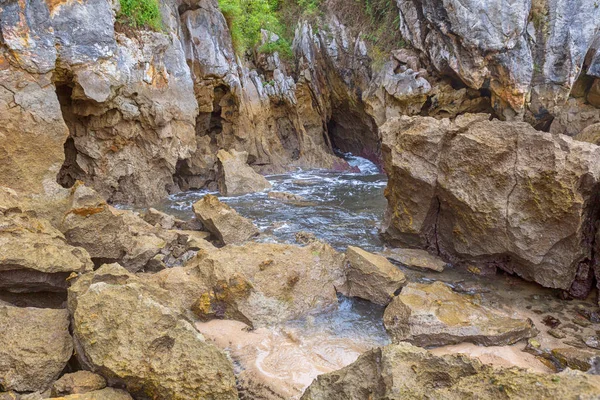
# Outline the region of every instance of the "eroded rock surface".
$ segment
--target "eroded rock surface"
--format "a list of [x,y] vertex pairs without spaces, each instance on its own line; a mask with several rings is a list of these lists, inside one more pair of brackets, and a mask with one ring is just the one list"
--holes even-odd
[[380,305],[386,305],[391,301],[394,296],[405,283],[406,279],[403,273],[396,267],[389,262],[385,257],[367,252],[357,247],[349,246],[346,252],[346,260],[348,264],[346,272],[346,283],[342,292],[348,296],[361,298]]
[[385,164],[390,179],[386,191],[388,202],[384,232],[392,242],[402,246],[423,247],[454,263],[479,266],[498,267],[549,287],[569,290],[578,279],[579,270],[589,268],[592,259],[591,246],[597,209],[600,147],[563,136],[555,136],[534,130],[528,124],[492,121],[485,115],[464,115],[453,121],[419,117],[403,117],[390,120],[382,129]]
[[262,326],[297,318],[303,315],[315,313],[337,306],[336,287],[340,287],[344,282],[343,256],[328,245],[320,242],[316,242],[305,247],[277,244],[248,243],[244,246],[228,246],[212,252],[201,252],[184,267],[209,289],[204,292],[195,293],[193,312],[202,319],[223,318],[236,319],[253,326]]
[[223,352],[206,342],[193,326],[174,309],[170,308],[169,294],[164,290],[146,285],[118,264],[106,264],[96,271],[83,276],[69,289],[69,310],[73,319],[73,333],[79,361],[87,369],[101,373],[112,384],[123,384],[134,396],[181,399],[197,398],[216,399],[237,399],[232,365]]
[[32,308],[21,308],[4,305],[0,302],[0,386],[5,390],[12,390],[20,392],[31,392],[46,389],[59,375],[65,367],[73,352],[73,344],[69,329],[69,313],[65,310],[42,309]]
[[502,399],[511,398],[531,398],[540,399],[551,398],[578,399],[584,397],[594,398],[600,389],[600,377],[576,372],[566,372],[559,374],[534,373],[524,369],[513,368],[507,369],[493,369],[463,355],[436,356],[427,351],[404,343],[375,349],[364,354],[354,363],[338,371],[319,376],[302,396],[303,400],[371,399],[376,400],[391,399],[398,400],[410,398],[431,398],[453,400],[468,398]]
[[217,155],[218,161],[218,183],[219,191],[222,195],[229,196],[241,195],[263,191],[271,188],[271,184],[261,175],[257,173],[247,164],[248,154],[245,152],[240,152],[233,150],[229,152],[224,150],[220,150]]
[[243,243],[259,233],[258,228],[249,220],[241,216],[233,209],[226,204],[219,201],[218,198],[212,195],[207,195],[199,201],[193,204],[193,209],[194,213],[198,219],[205,227],[209,231],[223,244],[235,244],[239,245]]
[[386,309],[384,316],[384,323],[394,342],[406,341],[422,347],[433,346],[440,346],[465,342],[470,342],[485,345],[502,345],[514,343],[524,338],[535,336],[537,332],[531,320],[515,318],[503,311],[494,309],[478,304],[471,296],[455,293],[446,285],[440,282],[429,284],[409,283]]

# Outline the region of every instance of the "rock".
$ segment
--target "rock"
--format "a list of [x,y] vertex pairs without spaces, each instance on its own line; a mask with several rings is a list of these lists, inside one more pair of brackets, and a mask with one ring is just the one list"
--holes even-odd
[[547,287],[570,290],[580,271],[590,266],[581,260],[591,259],[592,230],[595,198],[600,177],[600,166],[596,161],[600,155],[600,147],[561,136],[537,131],[526,123],[490,121],[488,115],[462,115],[453,122],[447,119],[438,120],[422,117],[403,117],[390,120],[382,128],[384,160],[389,179],[386,195],[389,203],[383,229],[386,236],[394,245],[427,248],[456,265],[500,268]]
[[45,389],[56,379],[66,366],[73,353],[73,346],[72,339],[69,333],[69,316],[66,310],[41,309],[33,308],[21,308],[4,305],[0,305],[0,358],[0,386],[5,390],[12,390],[20,392],[27,392]]
[[153,208],[149,208],[141,217],[148,223],[153,226],[168,230],[181,226],[185,224],[185,221],[179,220],[173,216],[157,210]]
[[101,376],[88,371],[77,371],[77,372],[65,374],[52,385],[52,397],[66,396],[72,394],[81,394],[104,389],[106,386],[106,380]]
[[437,356],[423,349],[411,346],[405,342],[372,350],[364,354],[354,363],[340,370],[319,376],[304,393],[301,400],[331,400],[354,399],[393,400],[431,398],[443,400],[456,400],[468,398],[479,399],[534,398],[538,399],[555,398],[574,400],[582,398],[594,398],[600,389],[600,377],[589,375],[576,371],[566,371],[560,374],[548,374],[532,372],[526,369],[512,368],[492,368],[464,355],[449,355]]
[[591,350],[583,350],[570,347],[568,348],[560,348],[552,349],[552,354],[562,365],[563,369],[568,367],[568,368],[585,372],[589,371],[596,362],[600,361],[600,352]]
[[300,231],[295,234],[295,239],[297,243],[302,244],[311,244],[311,243],[319,241],[319,239],[314,234],[310,232]]
[[566,335],[562,330],[558,329],[550,329],[549,331],[548,329],[548,334],[558,339],[562,339],[566,338]]
[[346,252],[346,260],[348,264],[346,272],[346,283],[341,291],[348,296],[361,298],[383,306],[388,304],[406,281],[404,274],[384,257],[367,252],[357,247],[349,246]]
[[72,188],[70,209],[64,217],[60,228],[70,244],[85,248],[96,263],[100,264],[108,261],[121,263],[124,267],[133,272],[143,269],[150,260],[177,239],[174,235],[167,237],[159,235],[159,231],[129,210],[119,210],[110,206],[93,190],[78,183]]
[[80,247],[74,247],[68,244],[63,234],[54,228],[48,221],[34,217],[27,213],[22,212],[16,197],[0,198],[0,275],[0,289],[16,292],[59,291],[66,291],[68,285],[67,279],[71,273],[81,273],[93,270],[93,264],[87,251]]
[[235,150],[228,151],[220,150],[217,155],[218,161],[218,182],[219,192],[225,196],[234,196],[260,192],[272,188],[271,184],[261,175],[257,173],[247,164],[248,152],[239,152]]
[[419,270],[428,270],[442,273],[447,263],[437,257],[430,254],[426,251],[418,249],[387,249],[381,254],[386,257],[407,267]]
[[258,228],[249,220],[241,216],[233,209],[226,204],[219,201],[218,198],[212,195],[207,195],[193,205],[193,211],[197,218],[201,221],[208,231],[212,233],[222,244],[241,244],[259,234]]
[[574,136],[574,139],[585,142],[591,143],[596,145],[600,145],[600,123],[595,123],[587,127],[581,132]]
[[384,322],[386,329],[395,343],[405,341],[420,346],[440,346],[465,342],[469,342],[488,346],[512,344],[522,339],[533,337],[538,333],[531,320],[513,318],[507,313],[475,303],[472,297],[455,293],[447,286],[440,282],[428,284],[409,283],[387,308],[384,314]]
[[105,388],[100,390],[88,392],[80,394],[75,394],[67,395],[63,397],[53,397],[53,399],[60,400],[132,400],[132,397],[126,392],[122,390],[111,388]]
[[83,367],[94,372],[101,372],[111,385],[122,385],[135,397],[178,398],[237,399],[237,394],[232,366],[225,354],[205,341],[189,321],[171,307],[170,295],[166,291],[146,284],[117,264],[101,266],[97,271],[84,275],[69,290],[69,310],[73,318],[73,332],[78,359]]
[[194,302],[192,306],[194,313],[203,320],[218,318],[236,319],[252,326],[271,325],[338,306],[336,287],[341,287],[344,281],[343,255],[337,252],[327,244],[316,242],[304,247],[276,244],[249,243],[243,246],[229,246],[210,252],[201,252],[184,267],[193,277],[209,287],[207,291],[195,293],[195,297],[189,300]]

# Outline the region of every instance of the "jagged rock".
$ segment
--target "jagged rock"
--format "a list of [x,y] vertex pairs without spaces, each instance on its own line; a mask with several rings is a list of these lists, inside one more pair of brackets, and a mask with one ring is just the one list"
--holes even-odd
[[105,388],[100,390],[85,393],[77,394],[73,394],[67,395],[63,397],[53,397],[53,399],[60,400],[132,400],[132,397],[125,391],[113,388]]
[[169,293],[161,289],[145,284],[138,278],[117,264],[103,265],[95,272],[84,275],[69,289],[69,310],[73,318],[73,334],[79,360],[84,368],[100,373],[112,384],[123,384],[133,396],[160,398],[179,398],[236,399],[237,395],[232,365],[223,352],[206,342],[190,323],[172,308]]
[[472,297],[454,292],[447,286],[439,281],[432,284],[411,283],[404,287],[399,295],[393,299],[384,314],[384,322],[386,329],[395,343],[406,341],[419,346],[440,346],[465,342],[470,342],[487,346],[512,344],[522,339],[534,336],[538,333],[531,320],[517,319],[502,311],[493,309],[476,303]]
[[[568,2],[561,0],[553,0],[546,2],[522,2],[508,8],[502,0],[495,0],[489,3],[473,0],[431,4],[423,0],[407,1],[398,0],[400,29],[403,37],[410,45],[426,56],[433,68],[440,74],[452,77],[456,76],[470,88],[479,89],[488,84],[492,94],[492,102],[498,113],[510,118],[523,113],[524,107],[528,104],[534,119],[542,119],[555,111],[555,107],[565,101],[580,71],[587,52],[592,47],[597,28],[598,9],[590,8],[585,1]],[[521,60],[518,64],[513,63],[515,59]]]
[[54,228],[48,221],[36,218],[27,213],[22,212],[18,199],[12,192],[0,187],[0,288],[16,292],[57,291],[65,291],[68,285],[67,279],[71,273],[80,273],[93,270],[93,264],[87,251],[80,247],[74,247],[68,244],[63,234]]
[[64,143],[68,135],[68,130],[62,117],[60,107],[52,80],[52,71],[57,57],[48,9],[43,1],[33,0],[28,2],[3,4],[2,11],[0,50],[0,117],[1,122],[0,131],[0,186],[7,186],[19,192],[44,194],[56,185],[56,176],[64,160]]
[[65,374],[52,385],[52,397],[56,397],[65,396],[73,394],[81,394],[104,389],[106,386],[106,380],[101,376],[88,371],[78,371],[73,373]]
[[247,164],[248,152],[239,152],[235,150],[228,151],[220,150],[217,155],[218,161],[218,183],[219,191],[222,195],[229,196],[241,195],[263,191],[271,188],[271,184],[261,175],[257,173]]
[[96,263],[101,263],[109,261],[122,263],[124,267],[133,272],[141,270],[151,259],[164,249],[176,239],[175,235],[160,235],[156,229],[129,210],[119,210],[109,206],[94,190],[77,183],[71,191],[71,206],[62,220],[61,229],[70,244],[85,248]]
[[153,208],[149,208],[142,216],[143,220],[153,226],[168,230],[176,227],[182,226],[186,222],[179,220],[173,216],[157,210]]
[[584,398],[594,398],[600,389],[600,377],[571,371],[558,374],[549,374],[535,373],[525,369],[513,368],[507,369],[484,366],[478,361],[463,355],[452,355],[436,356],[426,350],[402,343],[375,349],[364,354],[354,363],[338,371],[320,375],[304,393],[301,400],[331,400],[354,399],[393,400],[431,398],[443,400],[458,400],[468,398],[502,399],[513,398],[527,398],[536,399],[557,398],[573,400]]
[[69,333],[69,316],[66,310],[41,309],[33,308],[21,308],[4,305],[0,305],[0,368],[0,387],[6,390],[12,390],[22,392],[42,390],[49,386],[59,375],[65,367],[73,352],[73,346],[72,339]]
[[556,134],[564,134],[570,136],[576,136],[589,126],[600,123],[600,109],[586,103],[585,99],[577,98],[570,98],[554,113],[555,117],[550,126],[550,132]]
[[226,204],[219,201],[218,198],[212,195],[207,195],[193,205],[193,210],[196,217],[202,222],[206,229],[210,232],[223,244],[241,244],[248,240],[259,233],[258,228],[249,220],[241,216],[233,209]]
[[600,145],[600,123],[596,123],[587,127],[581,132],[574,136],[574,139],[585,142],[591,143],[596,145]]
[[320,242],[316,242],[304,247],[278,244],[249,243],[243,246],[228,246],[212,252],[201,252],[184,267],[187,272],[209,288],[203,292],[196,292],[191,300],[194,313],[202,319],[222,318],[237,319],[252,326],[267,325],[293,319],[307,314],[319,312],[331,307],[337,306],[336,287],[341,287],[344,281],[343,256],[328,245]]
[[442,273],[447,263],[439,258],[428,253],[427,251],[418,249],[405,249],[398,248],[394,249],[387,249],[381,254],[386,257],[407,267],[422,270],[429,270]]
[[361,298],[380,305],[388,305],[398,290],[403,286],[406,281],[404,274],[396,267],[389,262],[385,257],[367,252],[357,247],[348,246],[346,253],[346,260],[348,264],[346,272],[346,283],[342,292],[348,296]]
[[388,205],[383,229],[386,236],[394,245],[427,248],[454,264],[498,267],[544,286],[569,290],[576,279],[580,268],[586,268],[585,260],[591,260],[592,228],[600,175],[600,147],[561,136],[537,131],[525,123],[490,121],[488,115],[463,115],[453,121],[419,117],[404,117],[390,120],[381,128],[386,172],[390,175],[386,194]]
[[562,369],[567,368],[567,367],[575,370],[579,370],[585,372],[589,371],[592,367],[600,361],[600,352],[595,350],[586,350],[569,347],[567,348],[560,348],[552,349],[551,354],[561,363]]

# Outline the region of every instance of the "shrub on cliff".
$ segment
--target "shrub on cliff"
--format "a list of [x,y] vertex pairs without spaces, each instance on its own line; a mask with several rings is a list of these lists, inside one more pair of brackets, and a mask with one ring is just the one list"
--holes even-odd
[[137,28],[141,28],[150,29],[158,31],[162,29],[162,23],[160,9],[158,0],[120,0],[120,10],[117,15],[117,20],[121,23]]

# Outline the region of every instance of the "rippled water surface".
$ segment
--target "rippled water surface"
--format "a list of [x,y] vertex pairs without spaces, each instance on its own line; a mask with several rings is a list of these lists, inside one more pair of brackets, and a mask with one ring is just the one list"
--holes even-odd
[[[375,165],[367,160],[358,157],[348,156],[348,162],[353,166],[359,168],[361,172],[351,173],[344,173],[314,170],[267,176],[273,187],[272,191],[292,193],[304,197],[308,204],[296,205],[269,198],[267,192],[234,197],[220,197],[221,201],[225,202],[238,211],[242,215],[253,220],[263,233],[259,240],[264,241],[295,243],[294,234],[299,231],[311,232],[337,249],[343,252],[348,245],[355,245],[371,251],[380,250],[383,245],[378,235],[378,230],[386,204],[383,192],[387,182],[386,176],[380,173]],[[173,195],[161,208],[165,211],[180,217],[192,218],[192,204],[211,191],[193,191]]]

